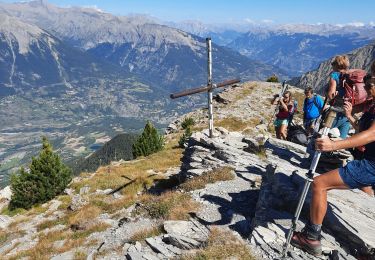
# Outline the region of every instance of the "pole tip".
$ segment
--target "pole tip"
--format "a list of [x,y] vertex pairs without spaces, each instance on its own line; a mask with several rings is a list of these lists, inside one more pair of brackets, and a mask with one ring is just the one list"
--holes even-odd
[[211,39],[211,37],[207,37],[206,40],[206,41],[210,41]]

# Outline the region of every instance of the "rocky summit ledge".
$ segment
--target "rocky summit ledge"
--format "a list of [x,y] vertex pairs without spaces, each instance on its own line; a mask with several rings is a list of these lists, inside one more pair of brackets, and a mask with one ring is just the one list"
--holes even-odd
[[[193,191],[193,197],[203,205],[196,218],[206,225],[220,225],[227,226],[242,237],[248,243],[259,259],[275,259],[280,257],[285,240],[304,182],[307,169],[303,168],[306,163],[307,157],[304,147],[290,142],[269,138],[262,146],[261,141],[248,138],[237,132],[229,132],[219,128],[214,138],[209,139],[206,132],[194,133],[185,152],[182,168],[186,178],[192,178],[214,168],[225,165],[233,167],[236,175],[235,180],[207,185],[205,189]],[[358,190],[349,190],[345,191],[330,191],[328,201],[328,212],[323,225],[323,236],[324,254],[320,259],[354,259],[365,256],[374,257],[375,243],[375,199]],[[289,259],[316,259],[316,258],[290,246]],[[306,200],[298,226],[299,230],[307,220],[309,210],[310,194]],[[263,146],[265,150],[266,157],[258,155]]]
[[[112,214],[101,214],[95,221],[101,221],[107,225],[105,230],[93,233],[87,237],[85,245],[54,256],[52,259],[74,259],[76,250],[85,251],[88,259],[178,259],[205,247],[214,227],[218,227],[231,233],[237,239],[243,242],[248,251],[257,259],[276,259],[280,258],[285,240],[304,182],[307,158],[304,147],[288,142],[262,136],[250,137],[238,132],[231,132],[219,127],[215,129],[215,137],[209,138],[206,131],[197,132],[192,135],[184,152],[180,169],[173,169],[173,174],[183,180],[190,181],[221,168],[229,169],[234,175],[232,179],[207,184],[202,188],[185,191],[178,186],[177,192],[189,192],[191,196],[201,207],[186,220],[174,220],[152,219],[145,216],[136,217],[132,214],[140,207],[137,203]],[[351,191],[329,191],[328,213],[323,224],[323,235],[324,255],[318,259],[374,259],[375,243],[375,200],[358,190]],[[34,246],[38,242],[35,233],[38,227],[47,220],[53,222],[64,217],[59,200],[54,200],[46,204],[46,211],[22,223],[21,229],[25,230],[23,237],[15,237],[11,242],[0,245],[0,253],[6,253],[10,257],[21,251]],[[72,190],[66,190],[67,196],[71,196],[70,210],[82,207],[88,202],[83,199],[90,191],[85,185],[76,195]],[[133,236],[144,229],[161,227],[164,232],[148,237],[142,242],[131,240]],[[301,250],[291,247],[286,259],[317,259]],[[299,230],[307,220],[309,209],[310,193],[304,206],[298,226]],[[0,227],[5,228],[13,223],[11,217],[0,216]],[[40,232],[53,232],[65,226],[57,225]],[[99,194],[109,194],[111,190],[95,190]],[[56,241],[53,247],[61,247],[64,241]]]

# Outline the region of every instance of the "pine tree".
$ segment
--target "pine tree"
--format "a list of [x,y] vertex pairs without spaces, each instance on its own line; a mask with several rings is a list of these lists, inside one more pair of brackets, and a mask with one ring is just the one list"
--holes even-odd
[[180,138],[178,143],[180,148],[185,148],[185,144],[187,143],[189,139],[192,134],[192,131],[190,126],[186,127],[184,132],[182,136]]
[[133,145],[133,153],[134,157],[145,156],[149,155],[158,151],[162,150],[164,146],[164,137],[158,133],[157,129],[154,127],[150,121],[148,121],[145,126],[143,133],[141,135]]
[[266,80],[266,82],[269,82],[278,83],[279,81],[278,77],[274,74],[275,75],[273,75]]
[[45,136],[42,139],[42,150],[37,158],[32,158],[29,172],[22,168],[18,173],[11,175],[11,185],[12,195],[10,205],[9,204],[10,209],[21,208],[27,209],[38,203],[43,203],[49,201],[57,195],[61,194],[70,182],[72,178],[72,171],[62,163],[60,157],[55,153],[54,153],[51,145]]

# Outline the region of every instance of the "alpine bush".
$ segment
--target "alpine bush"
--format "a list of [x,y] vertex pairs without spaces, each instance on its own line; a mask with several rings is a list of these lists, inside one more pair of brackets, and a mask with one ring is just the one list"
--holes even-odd
[[23,167],[16,173],[11,176],[10,182],[12,193],[11,202],[10,200],[9,209],[12,210],[18,208],[30,209],[34,204],[44,203],[52,199],[63,192],[72,179],[72,170],[63,164],[59,156],[55,153],[54,153],[51,145],[45,136],[42,139],[42,149],[37,158],[33,157],[28,172]]
[[271,82],[278,83],[279,81],[278,77],[275,75],[273,75],[267,79],[266,82]]
[[149,155],[158,151],[162,150],[164,146],[164,137],[158,133],[157,129],[154,127],[150,121],[149,120],[146,124],[142,134],[141,135],[136,141],[133,145],[133,153],[134,157],[145,156]]
[[195,122],[193,118],[191,117],[186,117],[181,124],[181,127],[186,130],[186,129],[195,125]]

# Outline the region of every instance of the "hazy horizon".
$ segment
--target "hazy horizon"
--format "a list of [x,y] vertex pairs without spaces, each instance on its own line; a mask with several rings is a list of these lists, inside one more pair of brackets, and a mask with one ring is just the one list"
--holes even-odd
[[[147,15],[168,22],[174,22],[197,21],[207,24],[259,24],[268,25],[291,24],[317,24],[348,25],[361,26],[366,24],[375,25],[375,18],[372,13],[373,8],[375,8],[375,1],[365,0],[361,1],[361,6],[367,8],[360,8],[361,12],[351,12],[345,13],[344,10],[353,10],[358,9],[358,2],[350,0],[336,0],[326,1],[320,0],[312,1],[302,0],[297,2],[292,0],[280,1],[276,0],[239,2],[219,0],[207,0],[203,2],[197,0],[183,1],[173,1],[161,0],[157,1],[147,0],[138,1],[134,0],[123,1],[115,0],[102,1],[98,0],[48,0],[47,2],[60,7],[70,7],[74,6],[94,8],[109,13],[116,15],[130,15],[134,14]],[[30,2],[28,1],[0,0],[0,2],[6,3],[19,2]]]

